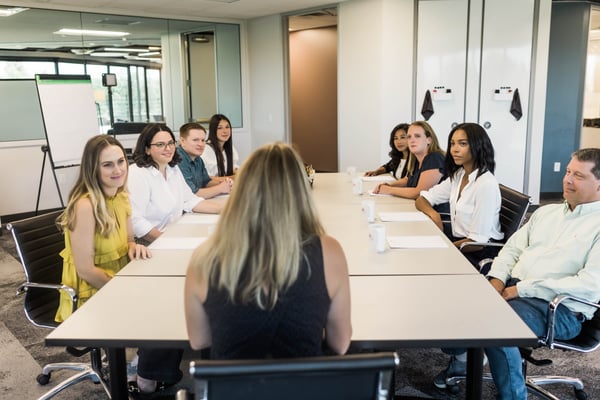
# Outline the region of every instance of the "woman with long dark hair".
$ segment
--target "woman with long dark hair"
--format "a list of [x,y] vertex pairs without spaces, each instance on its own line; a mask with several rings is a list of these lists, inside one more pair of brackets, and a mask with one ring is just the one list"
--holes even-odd
[[409,125],[405,123],[402,123],[395,126],[390,133],[389,144],[391,149],[389,153],[390,159],[387,163],[382,165],[374,170],[365,172],[365,176],[374,176],[389,173],[391,174],[397,179],[403,178],[406,174],[406,167],[409,154],[407,135]]
[[201,156],[204,162],[209,175],[220,177],[232,177],[236,172],[239,167],[239,156],[232,142],[232,132],[230,120],[224,114],[215,114],[210,118],[207,145],[204,152]]

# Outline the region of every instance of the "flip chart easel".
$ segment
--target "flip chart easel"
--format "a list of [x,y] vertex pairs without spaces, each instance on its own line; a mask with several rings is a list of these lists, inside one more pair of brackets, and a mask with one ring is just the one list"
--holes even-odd
[[38,74],[35,79],[41,108],[47,145],[41,147],[44,154],[36,205],[36,215],[38,210],[46,157],[48,155],[62,208],[64,205],[55,169],[80,166],[81,157],[85,144],[89,138],[100,133],[90,75],[48,75]]

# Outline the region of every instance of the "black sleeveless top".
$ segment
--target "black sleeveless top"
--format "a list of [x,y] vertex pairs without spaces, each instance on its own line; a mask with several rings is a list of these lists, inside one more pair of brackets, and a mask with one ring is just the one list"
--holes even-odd
[[255,303],[243,304],[232,304],[226,291],[209,287],[204,307],[209,319],[212,338],[211,359],[247,359],[303,357],[322,355],[323,335],[330,304],[330,300],[325,282],[321,242],[319,237],[315,237],[303,245],[299,275],[295,283],[286,291],[279,294],[277,303],[272,310],[261,310]]

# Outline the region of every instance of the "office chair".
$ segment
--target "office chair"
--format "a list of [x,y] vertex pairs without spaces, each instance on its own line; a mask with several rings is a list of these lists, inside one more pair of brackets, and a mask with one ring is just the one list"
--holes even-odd
[[298,400],[302,399],[321,400],[367,400],[376,399],[383,400],[393,398],[392,381],[395,369],[399,363],[398,354],[391,352],[372,353],[289,359],[237,360],[211,360],[191,361],[190,366],[190,373],[195,382],[195,398],[183,389],[177,393],[177,399],[208,399],[212,400],[245,398],[266,400],[275,399]]
[[[24,295],[24,307],[25,315],[32,324],[39,327],[53,329],[60,324],[54,321],[55,314],[58,308],[60,292],[65,291],[71,298],[74,312],[77,305],[77,294],[76,290],[61,283],[63,260],[59,254],[64,247],[64,238],[56,224],[56,219],[62,211],[56,211],[7,224],[7,229],[11,232],[16,245],[17,252],[24,270],[26,281],[17,288],[17,295]],[[64,369],[74,370],[80,372],[59,383],[39,399],[50,399],[64,389],[85,379],[91,379],[96,383],[101,383],[108,394],[109,390],[101,373],[102,365],[100,349],[79,349],[68,347],[66,351],[75,356],[81,356],[89,352],[92,363],[53,363],[45,365],[36,379],[41,386],[49,383],[53,371]]]
[[[547,332],[545,337],[538,339],[538,347],[547,347],[551,349],[561,349],[567,351],[575,351],[585,353],[592,352],[600,348],[600,303],[593,303],[573,296],[559,295],[548,303],[549,311],[547,321]],[[561,400],[556,396],[541,386],[551,384],[567,384],[573,386],[575,398],[579,400],[587,400],[588,396],[584,389],[584,384],[580,378],[556,375],[527,375],[527,364],[530,363],[539,366],[549,365],[553,361],[549,359],[537,359],[533,357],[534,349],[522,348],[520,350],[523,357],[523,372],[528,392],[540,398],[548,400]],[[584,322],[580,334],[575,338],[568,340],[558,340],[554,338],[555,312],[559,305],[566,300],[575,301],[597,308],[593,318]],[[465,379],[465,377],[452,377],[447,380],[448,386],[452,392],[457,392],[459,382]],[[491,374],[483,374],[483,381],[493,381]]]
[[[499,215],[501,230],[504,234],[504,238],[500,241],[482,242],[469,242],[463,243],[460,247],[460,251],[471,246],[476,246],[492,250],[487,252],[486,257],[478,261],[477,269],[483,274],[487,273],[495,255],[499,252],[506,242],[522,225],[530,204],[530,196],[523,194],[504,185],[499,185],[501,196],[501,207]],[[449,223],[449,221],[444,221],[444,223]]]

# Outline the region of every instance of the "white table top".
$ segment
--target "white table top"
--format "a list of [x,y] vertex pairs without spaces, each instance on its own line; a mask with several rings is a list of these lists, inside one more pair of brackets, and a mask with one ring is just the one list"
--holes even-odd
[[[344,250],[348,263],[350,275],[427,275],[450,274],[474,274],[478,273],[434,224],[430,220],[402,222],[383,222],[388,236],[432,235],[441,237],[448,247],[444,248],[422,249],[388,249],[383,253],[377,253],[369,236],[369,225],[362,210],[362,201],[367,200],[374,200],[377,218],[376,223],[382,223],[379,219],[379,212],[415,212],[414,201],[394,197],[384,196],[352,195],[350,175],[340,173],[316,174],[313,192],[321,220],[327,233],[336,238]],[[192,250],[158,250],[152,250],[153,258],[148,260],[134,261],[121,270],[117,275],[181,276],[185,274]],[[172,239],[181,238],[182,243],[188,238],[209,236],[214,229],[216,216],[203,216],[196,214],[186,214],[177,222],[168,226],[162,237]],[[365,186],[375,186],[377,182],[365,182]],[[204,219],[204,223],[196,223]]]
[[[401,347],[477,347],[489,345],[533,345],[536,339],[533,334],[481,275],[435,275],[431,276],[359,276],[350,278],[352,305],[353,342],[357,347],[395,349]],[[135,347],[145,345],[157,347],[188,347],[183,304],[184,277],[117,276],[75,313],[47,336],[45,344],[58,346],[67,345],[82,346]]]

